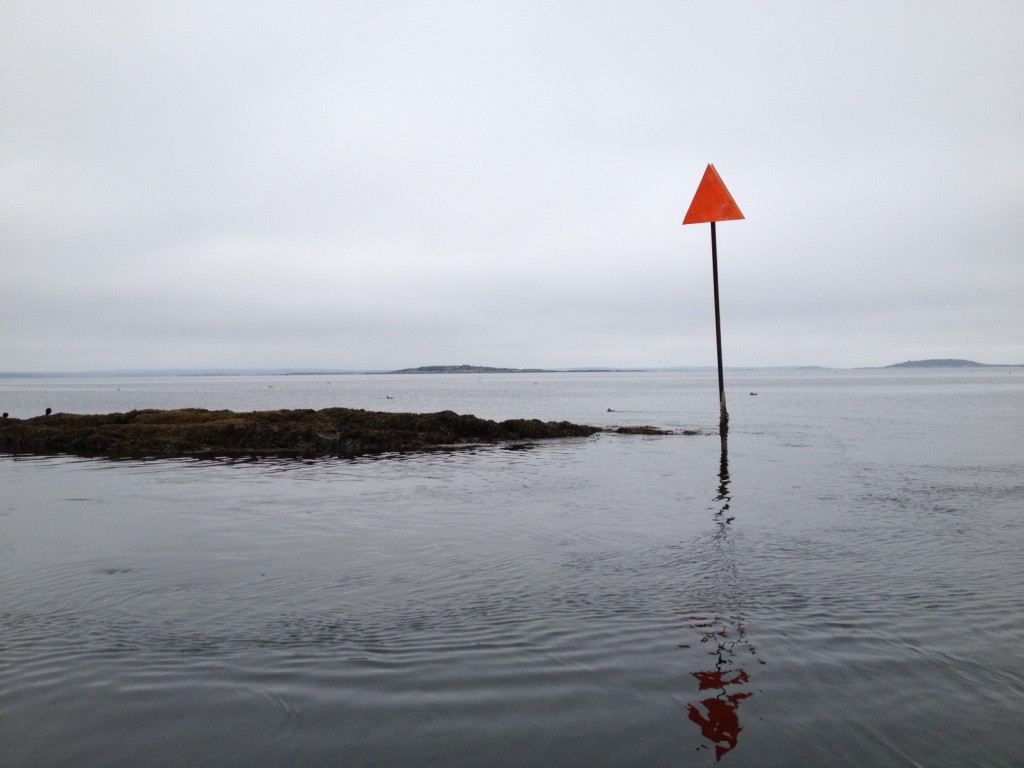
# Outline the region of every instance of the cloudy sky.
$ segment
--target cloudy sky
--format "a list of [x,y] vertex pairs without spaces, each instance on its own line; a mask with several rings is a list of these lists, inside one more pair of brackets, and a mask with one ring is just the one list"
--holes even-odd
[[706,165],[713,162],[747,219],[717,225],[726,365],[870,366],[928,357],[964,357],[992,363],[1024,363],[1024,4],[1017,2],[604,2],[514,1],[187,2],[0,0],[0,371],[136,368],[385,368],[460,363],[521,367],[715,365],[709,226],[680,224]]

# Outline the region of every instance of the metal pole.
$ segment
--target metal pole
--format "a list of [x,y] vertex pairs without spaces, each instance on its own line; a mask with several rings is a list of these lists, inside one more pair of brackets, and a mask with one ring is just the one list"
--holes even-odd
[[720,401],[720,433],[724,435],[728,429],[728,415],[725,396],[722,349],[720,315],[717,258],[717,247],[715,222],[711,222],[711,232],[713,275],[717,351],[718,373]]

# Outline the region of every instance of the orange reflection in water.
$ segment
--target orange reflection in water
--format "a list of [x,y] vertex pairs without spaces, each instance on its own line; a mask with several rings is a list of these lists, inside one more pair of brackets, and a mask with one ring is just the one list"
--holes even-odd
[[[700,728],[702,736],[714,746],[717,761],[737,746],[741,726],[739,714],[739,703],[753,695],[751,691],[742,689],[750,684],[749,673],[740,666],[734,666],[735,654],[740,647],[756,655],[756,650],[747,638],[742,613],[728,618],[717,616],[711,619],[690,615],[689,627],[702,633],[701,643],[713,643],[715,648],[707,653],[715,658],[714,668],[690,673],[698,682],[698,692],[715,691],[719,693],[687,705],[688,719]],[[712,539],[721,545],[723,560],[716,565],[724,581],[728,581],[728,573],[735,570],[735,563],[730,561],[729,550],[725,547],[734,518],[729,514],[731,501],[727,443],[723,433],[721,452],[718,491],[714,499],[719,505],[713,517],[717,530]],[[733,602],[738,595],[733,594],[728,602]]]
[[749,683],[749,678],[746,672],[741,669],[728,673],[724,671],[695,672],[691,674],[699,680],[699,690],[721,689],[722,693],[716,696],[700,700],[699,705],[704,708],[704,713],[692,704],[688,705],[688,718],[700,727],[703,736],[715,745],[716,762],[736,746],[741,728],[738,712],[739,702],[753,694],[749,692],[726,693],[726,686]]
[[748,642],[742,620],[736,620],[735,630],[730,633],[723,619],[717,617],[712,621],[696,621],[689,626],[703,632],[702,643],[714,642],[715,648],[707,653],[715,658],[714,668],[690,673],[698,682],[698,691],[718,691],[717,694],[687,705],[688,718],[700,728],[703,737],[715,747],[716,762],[737,746],[739,734],[742,729],[738,710],[741,701],[753,695],[749,690],[742,689],[750,683],[749,674],[743,667],[733,666],[736,652],[739,646],[756,655],[756,649]]

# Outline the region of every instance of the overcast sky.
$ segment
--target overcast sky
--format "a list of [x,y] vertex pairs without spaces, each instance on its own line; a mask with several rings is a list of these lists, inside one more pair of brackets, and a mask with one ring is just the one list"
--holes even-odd
[[871,366],[930,357],[962,357],[990,363],[1024,363],[1024,3],[1018,2],[561,2],[389,2],[0,1],[0,371],[221,367],[379,369],[436,364],[530,367],[715,365],[710,226],[680,224],[707,164],[713,162],[747,219],[717,225],[725,365]]

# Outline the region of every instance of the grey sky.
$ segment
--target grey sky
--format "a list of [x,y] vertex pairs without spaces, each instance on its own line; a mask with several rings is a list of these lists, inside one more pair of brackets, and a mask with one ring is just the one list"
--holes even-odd
[[709,226],[679,225],[707,163],[713,162],[747,218],[718,225],[725,365],[882,365],[912,358],[964,356],[986,362],[1024,363],[1024,6],[1019,2],[708,3],[704,2],[64,2],[0,0],[0,371],[197,367],[387,368],[446,363],[526,367],[715,365]]

